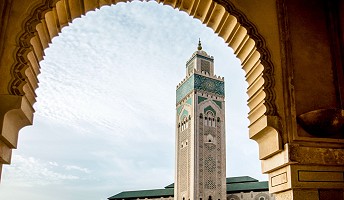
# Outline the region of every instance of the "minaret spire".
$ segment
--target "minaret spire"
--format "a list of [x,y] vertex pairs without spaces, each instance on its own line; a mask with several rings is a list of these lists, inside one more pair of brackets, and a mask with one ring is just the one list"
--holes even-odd
[[199,37],[198,50],[202,50],[202,48],[200,39]]

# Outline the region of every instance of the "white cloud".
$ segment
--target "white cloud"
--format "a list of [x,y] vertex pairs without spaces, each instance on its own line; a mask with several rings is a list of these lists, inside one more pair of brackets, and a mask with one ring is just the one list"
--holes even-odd
[[78,167],[80,166],[71,165],[67,165],[63,167],[67,170],[74,170],[82,172],[89,174],[90,172],[90,170],[86,168]]
[[45,162],[35,158],[31,157],[24,157],[20,155],[13,155],[13,163],[9,166],[4,169],[4,177],[7,181],[4,182],[4,184],[24,186],[31,187],[38,185],[42,185],[57,184],[63,183],[65,181],[76,180],[80,177],[70,174],[60,173],[57,168],[58,164],[55,162]]
[[59,166],[58,163],[54,162],[48,162],[50,165],[55,166]]

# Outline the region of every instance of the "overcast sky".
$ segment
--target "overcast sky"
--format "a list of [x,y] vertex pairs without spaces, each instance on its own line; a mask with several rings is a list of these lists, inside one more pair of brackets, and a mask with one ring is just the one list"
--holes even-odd
[[64,28],[62,32],[45,51],[45,59],[41,63],[40,86],[37,90],[37,102],[34,106],[36,111],[33,126],[26,127],[20,131],[18,149],[13,151],[11,166],[4,164],[0,189],[0,198],[8,200],[103,200],[124,190],[131,190],[161,188],[173,182],[174,177],[175,101],[175,86],[185,77],[185,64],[197,47],[198,37],[202,40],[203,49],[215,58],[215,74],[225,77],[226,105],[227,176],[235,176],[248,175],[264,181],[267,176],[261,175],[257,144],[248,138],[247,101],[245,75],[231,49],[210,29],[186,14],[154,2],[145,3],[135,2],[125,4],[121,3],[111,7],[107,6],[73,21],[69,27]]

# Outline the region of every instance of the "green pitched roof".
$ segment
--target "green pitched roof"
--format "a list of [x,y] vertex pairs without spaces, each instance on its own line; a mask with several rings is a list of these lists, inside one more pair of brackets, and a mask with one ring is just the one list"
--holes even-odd
[[171,184],[166,186],[164,187],[166,188],[174,188],[174,183]]
[[[239,177],[232,177],[226,178],[226,184],[227,194],[237,192],[260,191],[267,191],[268,189],[268,181],[264,181],[260,182],[258,180],[248,176],[243,176]],[[150,198],[169,197],[173,197],[174,195],[174,183],[171,184],[166,186],[165,185],[165,189],[142,190],[134,191],[125,191],[108,198],[109,200],[124,199]]]
[[227,193],[241,192],[254,191],[267,191],[268,189],[268,181],[264,181],[260,182],[256,181],[258,182],[252,182],[236,183],[228,184],[226,185]]
[[142,198],[162,197],[164,197],[174,196],[174,189],[172,188],[166,188],[164,189],[145,190],[131,191],[125,191],[108,198],[109,200],[120,199],[135,199],[139,197]]
[[238,183],[251,182],[258,182],[258,180],[248,176],[241,176],[239,177],[232,177],[226,178],[226,184]]

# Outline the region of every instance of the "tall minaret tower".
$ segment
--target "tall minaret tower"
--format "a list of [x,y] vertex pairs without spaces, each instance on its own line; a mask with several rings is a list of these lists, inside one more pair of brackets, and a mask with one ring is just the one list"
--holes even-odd
[[193,53],[191,57],[186,63],[186,78],[177,86],[176,97],[176,168],[174,194],[175,200],[226,200],[226,180],[225,127],[225,113],[224,90],[224,79],[214,75],[214,58],[202,50],[201,42],[199,40],[198,50]]

